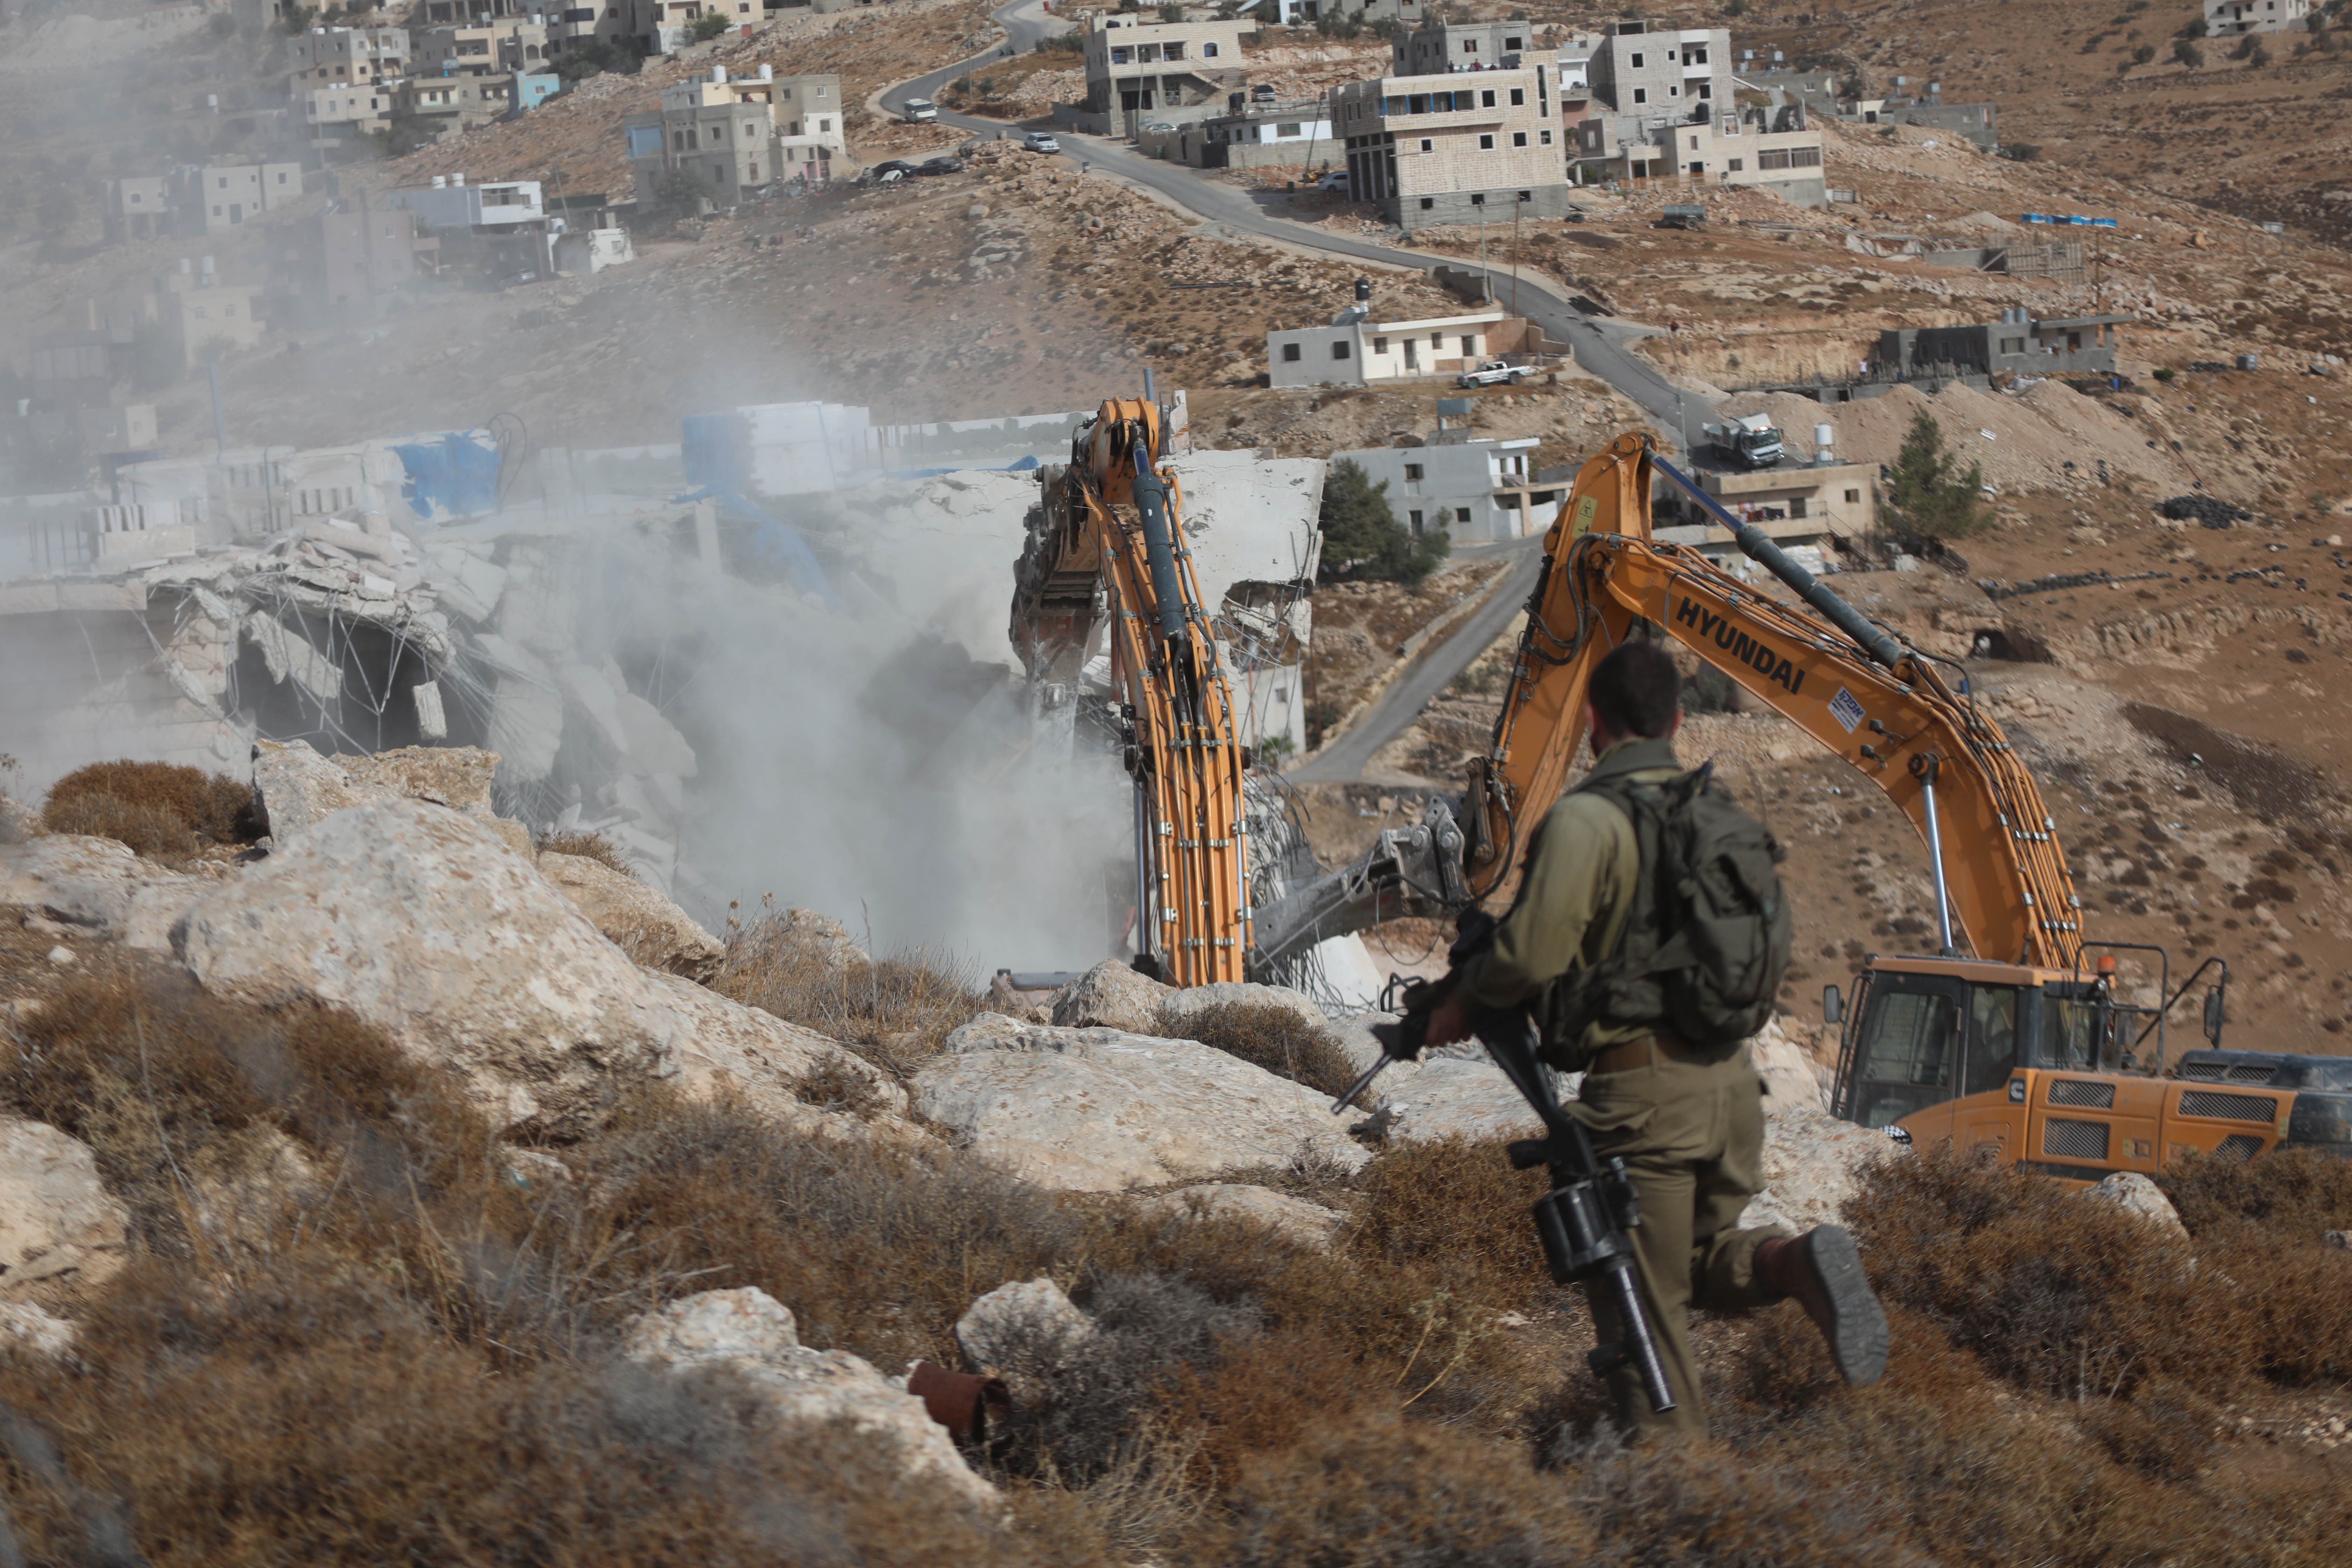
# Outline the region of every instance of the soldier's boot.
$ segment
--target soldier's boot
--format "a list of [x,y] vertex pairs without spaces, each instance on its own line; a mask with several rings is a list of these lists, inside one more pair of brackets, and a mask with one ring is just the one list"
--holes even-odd
[[1859,1386],[1873,1384],[1885,1373],[1890,1333],[1885,1313],[1867,1282],[1854,1242],[1843,1227],[1824,1225],[1797,1237],[1767,1239],[1757,1249],[1755,1268],[1758,1283],[1778,1299],[1794,1299],[1821,1331],[1839,1371],[1848,1384]]

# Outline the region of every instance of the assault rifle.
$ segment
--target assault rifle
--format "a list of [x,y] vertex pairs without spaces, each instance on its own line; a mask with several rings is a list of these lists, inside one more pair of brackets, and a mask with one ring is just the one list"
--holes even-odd
[[[1663,1415],[1675,1405],[1636,1286],[1633,1246],[1627,1233],[1640,1223],[1637,1196],[1621,1158],[1599,1162],[1584,1125],[1561,1109],[1537,1053],[1538,1032],[1528,1006],[1506,1010],[1473,1009],[1469,1020],[1473,1032],[1544,1124],[1544,1137],[1513,1142],[1507,1152],[1515,1170],[1547,1165],[1552,1188],[1531,1210],[1552,1278],[1562,1285],[1601,1280],[1625,1330],[1622,1340],[1599,1345],[1586,1358],[1598,1375],[1633,1365],[1654,1410]],[[1460,933],[1449,953],[1450,973],[1438,982],[1416,984],[1404,994],[1404,1015],[1399,1021],[1372,1028],[1384,1054],[1352,1084],[1332,1109],[1340,1113],[1391,1062],[1417,1058],[1426,1041],[1430,1016],[1452,991],[1462,963],[1491,942],[1496,922],[1483,911],[1469,909],[1459,918]]]

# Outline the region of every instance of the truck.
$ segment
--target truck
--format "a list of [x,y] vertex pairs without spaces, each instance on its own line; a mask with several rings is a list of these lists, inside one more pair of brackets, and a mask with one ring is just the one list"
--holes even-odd
[[1705,426],[1706,438],[1730,460],[1749,469],[1770,468],[1780,464],[1784,455],[1782,437],[1767,415],[1755,414]]
[[1458,374],[1456,380],[1458,387],[1472,388],[1500,384],[1517,385],[1528,373],[1527,367],[1514,366],[1500,359],[1482,363],[1474,369]]

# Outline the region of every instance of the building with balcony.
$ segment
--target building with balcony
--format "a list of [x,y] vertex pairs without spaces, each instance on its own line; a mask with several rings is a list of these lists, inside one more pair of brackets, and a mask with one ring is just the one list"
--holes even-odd
[[1087,95],[1083,107],[1086,115],[1101,118],[1130,139],[1147,123],[1161,120],[1205,118],[1225,106],[1228,93],[1244,86],[1241,37],[1256,24],[1243,21],[1140,22],[1127,15],[1096,15],[1083,42]]
[[540,182],[514,181],[469,184],[467,175],[461,173],[432,177],[429,186],[395,190],[385,198],[387,205],[413,212],[418,224],[434,232],[506,227],[545,221]]
[[1586,68],[1587,84],[1594,96],[1622,115],[1659,114],[1685,120],[1710,116],[1717,105],[1728,109],[1733,100],[1728,29],[1685,29],[1638,20],[1612,22],[1594,43]]
[[1475,69],[1518,68],[1535,51],[1535,25],[1527,21],[1455,23],[1433,16],[1414,31],[1402,34],[1391,40],[1393,74],[1402,78]]
[[290,88],[296,94],[320,89],[364,85],[396,79],[409,73],[412,46],[407,30],[400,27],[360,27],[314,26],[289,40]]
[[527,17],[509,17],[426,28],[416,36],[414,71],[419,77],[481,76],[539,70],[550,58],[549,25],[538,16]]
[[721,66],[663,89],[660,110],[629,117],[623,125],[638,201],[648,207],[662,199],[662,185],[682,172],[715,205],[731,205],[760,186],[797,178],[814,185],[830,177],[835,159],[846,159],[840,82],[835,75],[777,76],[764,64],[753,75],[732,74]]
[[1330,93],[1332,129],[1343,141],[1354,197],[1381,205],[1389,219],[1408,232],[1434,225],[1496,223],[1563,216],[1571,209],[1549,63],[1539,62],[1516,69],[1382,79],[1335,88]]
[[1512,539],[1542,532],[1552,524],[1568,487],[1565,483],[1539,484],[1530,468],[1538,438],[1496,439],[1471,437],[1466,431],[1442,431],[1418,445],[1333,452],[1331,460],[1355,462],[1376,487],[1384,485],[1391,514],[1415,536],[1441,533],[1462,544]]

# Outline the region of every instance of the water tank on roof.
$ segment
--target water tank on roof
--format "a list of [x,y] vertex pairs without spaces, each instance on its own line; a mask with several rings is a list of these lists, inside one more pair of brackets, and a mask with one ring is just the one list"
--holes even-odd
[[431,188],[438,189],[446,187],[447,182],[446,176],[440,175],[431,176]]
[[714,65],[711,68],[710,75],[710,79],[714,84],[722,85],[728,81],[727,67]]
[[773,64],[761,64],[759,68],[759,79],[763,82],[772,81],[773,78]]
[[1816,447],[1815,461],[1817,466],[1832,466],[1835,462],[1833,431],[1832,426],[1827,423],[1818,423],[1814,428],[1814,439]]

